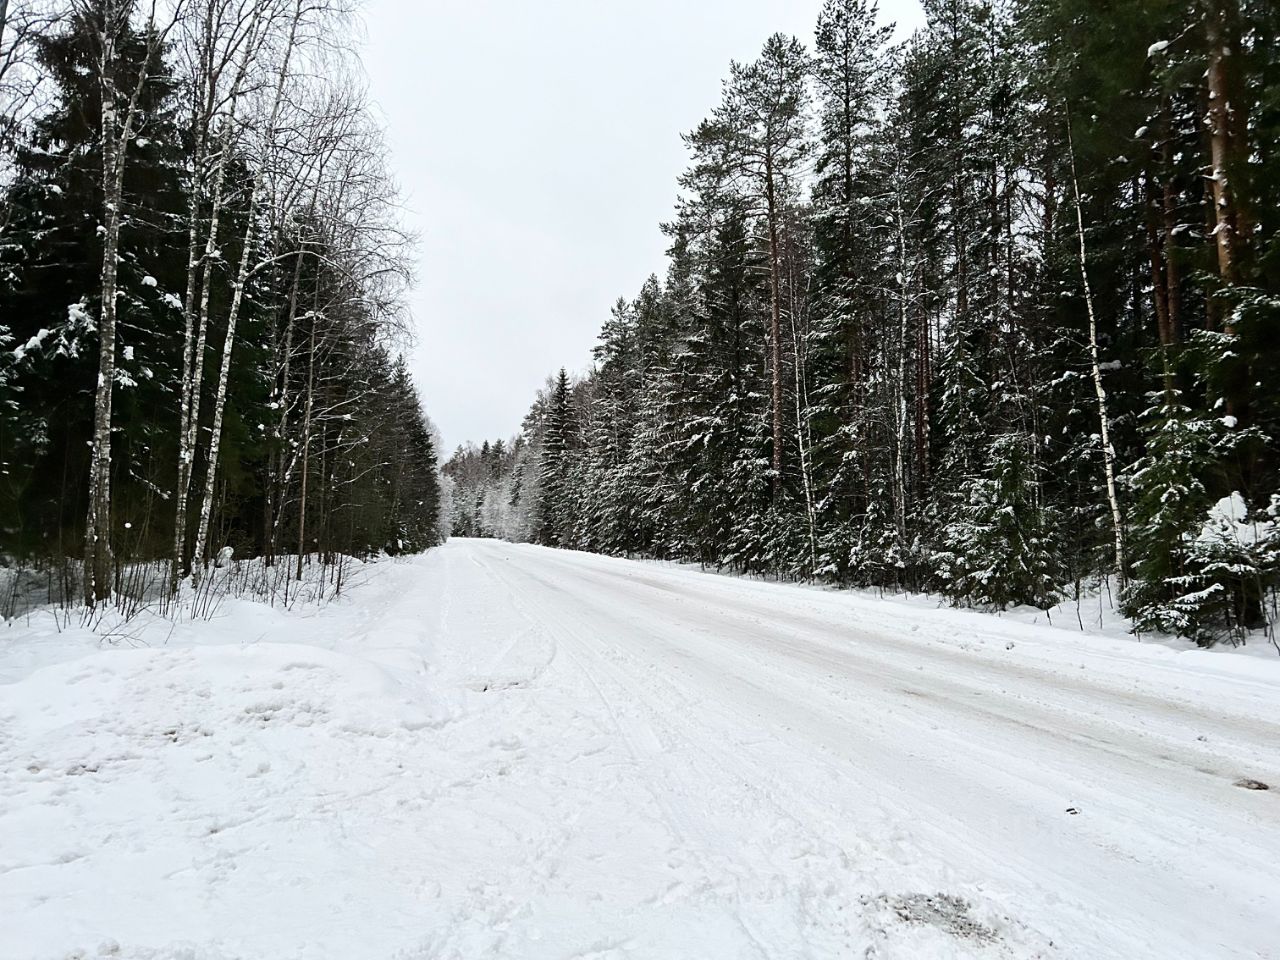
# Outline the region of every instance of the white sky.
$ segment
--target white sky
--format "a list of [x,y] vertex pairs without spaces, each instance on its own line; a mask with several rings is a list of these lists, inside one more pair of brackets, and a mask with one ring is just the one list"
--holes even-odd
[[[821,0],[367,0],[364,58],[373,94],[388,128],[392,167],[405,193],[408,224],[421,235],[418,287],[412,296],[419,341],[411,363],[427,410],[444,434],[443,460],[459,442],[510,436],[516,431],[537,387],[557,368],[586,369],[597,332],[618,296],[633,297],[650,272],[663,276],[665,241],[657,225],[672,216],[677,178],[687,162],[680,134],[691,130],[714,107],[731,59],[750,60],[773,31],[791,32],[810,45]],[[920,23],[918,0],[881,0],[882,15],[909,30]]]

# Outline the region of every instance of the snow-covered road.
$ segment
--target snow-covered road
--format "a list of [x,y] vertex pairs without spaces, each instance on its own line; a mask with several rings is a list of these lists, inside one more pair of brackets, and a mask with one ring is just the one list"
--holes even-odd
[[377,565],[347,600],[306,618],[236,604],[222,621],[192,625],[165,646],[88,653],[74,638],[0,632],[0,732],[0,957],[381,958],[436,960],[486,958],[1159,958],[1280,957],[1280,791],[1237,787],[1243,777],[1280,787],[1280,666],[1264,659],[1167,648],[856,595],[728,579],[682,569],[485,541],[456,540],[418,560]]

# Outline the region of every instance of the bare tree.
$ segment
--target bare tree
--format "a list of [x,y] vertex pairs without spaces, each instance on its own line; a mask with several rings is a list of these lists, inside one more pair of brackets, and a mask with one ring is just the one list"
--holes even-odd
[[[194,151],[188,231],[187,287],[184,302],[184,343],[180,398],[180,418],[173,554],[171,560],[170,589],[175,591],[185,558],[189,489],[195,461],[207,338],[211,289],[219,256],[220,225],[227,201],[226,182],[229,163],[239,148],[244,120],[240,114],[252,65],[265,44],[278,0],[198,0],[183,47],[191,84],[191,131]],[[204,227],[203,253],[199,240]]]
[[[338,2],[289,0],[281,15],[271,22],[255,61],[270,64],[271,80],[254,97],[254,108],[246,109],[241,150],[251,168],[238,261],[230,286],[230,299],[213,404],[203,487],[192,554],[192,575],[197,581],[214,528],[223,426],[238,325],[252,281],[287,264],[286,293],[275,306],[271,344],[276,356],[277,439],[302,435],[291,455],[282,448],[272,452],[268,492],[268,553],[274,556],[286,489],[295,471],[301,472],[298,508],[299,557],[308,551],[307,521],[313,481],[319,481],[323,506],[336,479],[334,461],[369,439],[349,425],[367,392],[351,363],[332,366],[329,359],[346,351],[354,362],[396,323],[386,304],[399,304],[402,291],[394,282],[381,301],[387,278],[406,275],[400,252],[406,239],[396,226],[394,191],[381,164],[384,150],[344,51],[329,41],[346,10]],[[209,326],[203,304],[196,314],[194,351],[200,351],[200,330]],[[292,375],[297,352],[306,355],[305,380],[296,386]],[[342,388],[326,396],[325,379],[342,380]],[[197,412],[192,411],[186,421],[194,445]],[[200,389],[197,360],[192,360],[193,394]],[[303,266],[310,260],[309,292],[303,292]],[[307,329],[299,343],[295,328],[302,321]],[[317,453],[321,470],[312,476]]]
[[[35,40],[48,32],[60,12],[50,0],[0,0],[0,182],[5,181],[10,171],[6,158],[11,152],[19,135],[33,115],[44,106],[45,72],[37,61]],[[0,234],[4,229],[8,220],[6,208],[0,204]]]
[[[395,193],[381,161],[386,151],[362,101],[339,95],[329,103],[324,114],[337,122],[335,142],[341,147],[324,167],[328,172],[310,215],[316,230],[316,247],[323,252],[308,322],[307,367],[302,390],[299,461],[298,534],[295,576],[299,579],[313,540],[325,558],[324,541],[309,533],[312,501],[319,500],[318,533],[329,532],[331,516],[325,506],[333,501],[336,482],[354,490],[359,472],[340,480],[332,465],[345,461],[354,469],[353,453],[367,443],[369,435],[351,431],[351,411],[370,401],[380,387],[340,358],[355,345],[403,340],[400,309],[402,292],[409,279],[406,254],[409,238],[399,229],[394,210]],[[320,488],[313,491],[312,473]]]
[[[259,399],[236,395],[239,379],[274,378],[273,413],[260,428],[270,460],[260,475],[267,501],[263,541],[270,555],[297,530],[299,555],[318,548],[326,565],[343,551],[383,545],[388,519],[413,513],[404,491],[421,482],[422,474],[393,453],[415,423],[416,398],[395,358],[404,316],[405,244],[382,143],[350,45],[352,0],[0,0],[0,106],[17,103],[18,81],[36,79],[41,51],[62,56],[58,43],[72,42],[77,56],[87,49],[86,79],[103,114],[92,133],[93,181],[101,178],[100,275],[93,282],[100,356],[88,358],[96,373],[83,564],[83,597],[88,605],[131,597],[147,558],[162,558],[161,582],[175,595],[186,567],[198,581],[211,546],[242,517],[229,493],[225,425],[237,404]],[[168,331],[147,325],[170,310],[183,317],[173,359],[176,456],[157,470],[133,444],[127,469],[121,453],[138,422],[120,400],[133,357],[117,338],[134,322],[164,348]],[[185,272],[166,255],[162,268],[132,290],[132,226],[175,237],[164,249],[179,256],[186,241]],[[174,511],[172,530],[163,523],[128,534],[128,555],[143,561],[124,570],[125,542],[118,513],[136,496]],[[170,383],[167,352],[138,364],[161,398]],[[157,151],[147,149],[153,122],[171,128],[176,103],[185,135]],[[250,320],[266,320],[268,358],[245,349]],[[66,27],[33,28],[35,10],[62,8]],[[19,155],[0,139],[0,181],[28,174],[7,161]],[[75,101],[31,113],[36,136]],[[68,65],[59,58],[44,89],[80,88],[61,74]],[[138,190],[155,184],[151,172],[161,172],[156,206]],[[23,216],[42,211],[9,190]],[[187,206],[175,217],[172,205],[180,196]],[[5,278],[20,285],[26,278],[15,271]],[[14,340],[0,327],[0,345]],[[15,257],[28,249],[11,242]]]
[[198,579],[207,539],[216,484],[231,361],[239,316],[243,305],[245,288],[252,272],[262,266],[255,267],[255,235],[258,228],[256,221],[264,183],[271,171],[271,164],[277,150],[276,137],[282,108],[285,103],[285,90],[298,41],[299,27],[307,8],[304,0],[294,0],[282,48],[277,53],[278,59],[274,85],[259,143],[259,169],[253,177],[248,197],[246,223],[228,317],[216,390],[204,489],[193,553],[193,577]]

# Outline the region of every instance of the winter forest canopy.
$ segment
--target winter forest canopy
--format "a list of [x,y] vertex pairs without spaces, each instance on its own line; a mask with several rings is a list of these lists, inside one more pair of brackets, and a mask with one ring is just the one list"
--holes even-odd
[[900,45],[869,0],[827,0],[810,46],[784,34],[769,37],[754,62],[730,64],[721,99],[686,139],[690,159],[669,224],[669,268],[616,305],[602,327],[590,372],[550,378],[514,439],[460,447],[443,468],[453,484],[454,533],[696,562],[754,573],[881,588],[935,591],[973,607],[1048,606],[1091,587],[1109,589],[1139,630],[1235,642],[1274,619],[1280,551],[1280,390],[1280,7],[1269,0],[925,0],[926,26]]
[[[410,338],[405,296],[411,277],[412,238],[401,228],[380,129],[365,99],[358,60],[342,39],[354,33],[347,0],[0,0],[0,561],[46,583],[50,598],[94,604],[122,592],[133,597],[169,593],[220,555],[254,556],[303,578],[304,561],[328,568],[343,556],[424,550],[442,538],[433,429],[423,412],[401,355]],[[0,611],[10,612],[23,577],[16,577]]]

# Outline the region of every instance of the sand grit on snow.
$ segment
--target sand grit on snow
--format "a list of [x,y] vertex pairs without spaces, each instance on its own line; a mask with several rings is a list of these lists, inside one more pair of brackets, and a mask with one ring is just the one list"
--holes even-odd
[[959,613],[504,544],[458,541],[423,558],[376,565],[365,583],[324,609],[286,612],[229,600],[211,622],[134,625],[128,643],[108,643],[86,631],[55,631],[38,617],[0,629],[0,959],[118,958],[145,960],[471,960],[475,958],[1059,958],[1273,957],[1280,939],[1280,790],[1242,790],[1236,781],[1280,781],[1280,667],[1265,660],[1168,649]]

